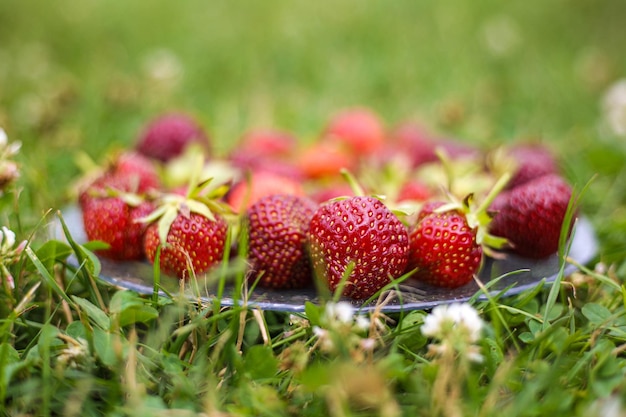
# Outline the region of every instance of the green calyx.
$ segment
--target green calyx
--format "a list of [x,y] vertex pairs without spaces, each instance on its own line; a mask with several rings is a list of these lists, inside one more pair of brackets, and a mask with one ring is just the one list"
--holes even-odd
[[186,195],[173,194],[169,193],[163,194],[158,201],[158,206],[151,214],[139,220],[148,224],[158,221],[158,233],[160,241],[164,245],[167,241],[167,237],[173,223],[180,214],[189,219],[192,213],[198,214],[212,221],[217,221],[216,213],[225,217],[232,214],[232,210],[225,204],[218,201],[217,199],[223,196],[229,188],[225,185],[221,185],[211,188],[213,178],[201,180],[198,178],[201,173],[202,159],[197,160],[198,168],[193,171],[195,173],[189,184]]
[[495,250],[506,248],[509,243],[507,239],[493,235],[489,233],[489,227],[494,215],[489,209],[490,205],[503,189],[511,178],[510,173],[504,173],[498,180],[490,190],[486,197],[477,205],[473,194],[468,195],[461,201],[449,194],[450,202],[437,208],[434,212],[441,213],[453,210],[458,210],[464,214],[468,225],[471,229],[476,230],[476,241],[490,257],[501,257]]

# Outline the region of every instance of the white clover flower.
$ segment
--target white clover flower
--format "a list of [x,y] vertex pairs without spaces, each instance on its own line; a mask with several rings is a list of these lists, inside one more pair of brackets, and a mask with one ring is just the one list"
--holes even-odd
[[355,310],[353,306],[349,302],[341,301],[336,303],[327,303],[324,311],[324,315],[326,319],[330,322],[336,322],[344,324],[349,324],[353,323]]
[[317,326],[313,326],[312,330],[315,337],[317,337],[321,345],[322,349],[329,351],[334,348],[334,344],[328,330],[321,328]]
[[3,252],[11,249],[15,244],[16,236],[14,232],[6,227],[7,226],[2,226],[0,233],[0,246]]
[[4,129],[0,127],[0,148],[4,148],[8,143],[8,137]]
[[11,265],[17,262],[21,254],[27,245],[27,241],[23,241],[15,248],[16,238],[16,234],[11,230],[5,226],[0,227],[0,279],[4,280],[7,285],[12,289],[15,287],[14,280],[8,268]]
[[372,338],[365,338],[360,341],[360,345],[363,350],[366,351],[373,351],[376,345],[376,340]]
[[604,117],[608,126],[615,135],[622,136],[626,136],[626,79],[620,79],[611,86],[609,88],[605,94],[603,100]]
[[369,329],[370,325],[370,321],[367,317],[360,315],[358,315],[355,319],[355,328],[360,331],[364,331]]
[[478,313],[473,307],[466,303],[455,303],[447,305],[439,305],[434,308],[430,314],[426,316],[421,331],[426,336],[442,340],[446,338],[450,331],[467,335],[467,343],[473,343],[479,340],[483,325],[483,322]]

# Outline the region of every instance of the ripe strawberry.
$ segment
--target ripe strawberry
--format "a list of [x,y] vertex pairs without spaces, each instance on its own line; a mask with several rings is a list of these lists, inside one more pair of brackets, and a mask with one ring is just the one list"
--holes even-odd
[[249,277],[253,281],[259,278],[259,286],[280,289],[300,288],[310,284],[312,275],[311,264],[305,247],[310,220],[317,207],[316,203],[306,197],[281,194],[276,194],[261,198],[248,209],[247,216],[249,223],[249,246],[248,258],[253,274]]
[[355,196],[354,190],[352,188],[349,184],[342,182],[331,182],[333,183],[316,184],[315,189],[311,191],[309,195],[311,199],[320,204],[339,197],[348,197]]
[[365,108],[353,108],[343,110],[332,117],[327,126],[324,133],[324,138],[327,139],[331,138],[347,146],[351,151],[361,155],[371,155],[382,147],[385,140],[385,128],[382,122],[376,113],[369,109]]
[[522,256],[530,258],[544,258],[557,252],[560,234],[567,208],[572,195],[572,189],[563,178],[555,174],[550,174],[534,179],[501,194],[494,201],[490,208],[496,213],[491,226],[491,232],[495,235],[507,238],[512,244],[514,252]]
[[357,159],[354,153],[340,143],[327,141],[321,141],[313,144],[301,151],[297,159],[297,165],[301,170],[305,177],[311,179],[320,179],[327,178],[339,175],[342,169],[353,171],[357,164]]
[[506,189],[512,189],[529,181],[544,175],[553,174],[559,174],[559,169],[558,164],[551,151],[544,145],[537,143],[521,143],[506,147],[497,148],[486,155],[486,159],[487,169],[497,175],[503,172],[512,172],[512,177],[507,185]]
[[480,267],[483,252],[481,245],[477,242],[475,230],[469,226],[465,214],[458,210],[452,210],[440,212],[431,211],[418,214],[418,221],[414,227],[410,229],[409,242],[410,240],[409,270],[418,268],[413,278],[438,286],[453,288],[467,284]]
[[[406,157],[410,160],[412,166],[416,167],[428,162],[433,162],[437,160],[437,156],[435,151],[436,145],[436,141],[431,133],[427,131],[424,127],[414,122],[408,121],[400,124],[391,131],[388,146],[390,148],[389,153]],[[391,155],[392,159],[395,156]]]
[[120,193],[114,193],[104,197],[86,197],[82,206],[82,216],[85,233],[90,241],[97,240],[110,244],[107,250],[99,250],[98,254],[114,260],[138,260],[144,257],[142,241],[146,226],[138,220],[151,212],[154,207],[150,201],[143,201],[136,196],[125,195]]
[[349,265],[354,266],[343,289],[342,295],[356,299],[367,299],[404,272],[407,263],[408,243],[408,233],[406,228],[394,214],[380,201],[372,197],[357,196],[341,200],[337,200],[321,205],[312,217],[309,231],[310,251],[315,274],[322,282],[326,282],[332,293],[336,291]]
[[152,192],[161,188],[161,182],[157,171],[153,163],[147,158],[136,152],[124,152],[114,156],[104,167],[98,167],[93,169],[94,173],[86,175],[78,185],[78,196],[79,204],[83,205],[85,200],[90,197],[104,197],[110,195],[109,190],[115,190],[124,193],[131,193],[141,195]]
[[135,147],[137,151],[146,156],[164,162],[166,162],[181,154],[188,145],[192,143],[199,144],[208,154],[209,146],[209,140],[204,130],[200,124],[189,115],[181,113],[168,113],[159,116],[150,121],[144,128],[139,136]]
[[157,190],[161,188],[161,181],[154,163],[148,158],[137,152],[131,151],[125,151],[118,155],[109,169],[113,174],[127,178],[131,187],[136,187],[136,190],[126,190],[140,193],[145,193],[153,190]]
[[297,178],[301,178],[303,175],[300,169],[293,161],[295,153],[297,142],[296,138],[287,132],[270,130],[252,130],[245,134],[241,141],[230,155],[229,159],[234,166],[244,171],[264,171],[280,175]]
[[238,159],[239,156],[246,158],[251,157],[268,157],[273,159],[286,157],[290,157],[294,153],[297,143],[296,138],[290,134],[286,132],[275,130],[252,130],[246,133],[231,155],[231,159]]
[[514,164],[514,173],[507,187],[508,189],[512,189],[533,179],[545,175],[558,173],[558,166],[551,152],[544,146],[537,144],[522,144],[509,148],[508,153]]
[[425,201],[432,197],[433,192],[427,185],[420,181],[416,180],[407,180],[401,187],[396,198],[396,202],[415,201]]
[[462,202],[446,203],[442,201],[433,201],[426,203],[418,214],[415,222],[409,231],[410,249],[408,259],[408,271],[416,269],[414,278],[436,286],[454,288],[467,284],[479,270],[484,252],[492,254],[491,248],[500,249],[506,244],[506,240],[489,234],[489,226],[492,220],[488,207],[505,185],[510,176],[504,176],[495,184],[479,207],[474,207],[472,194]]
[[235,212],[243,212],[262,197],[275,194],[306,195],[300,182],[292,178],[264,171],[252,172],[249,177],[236,183],[230,190],[226,196],[226,201]]
[[171,195],[166,197],[167,202],[143,220],[150,223],[146,231],[144,241],[144,250],[149,261],[154,264],[158,247],[161,246],[160,261],[160,268],[165,274],[187,280],[192,275],[202,274],[221,261],[224,253],[228,228],[228,224],[220,214],[212,212],[204,203],[176,195]]

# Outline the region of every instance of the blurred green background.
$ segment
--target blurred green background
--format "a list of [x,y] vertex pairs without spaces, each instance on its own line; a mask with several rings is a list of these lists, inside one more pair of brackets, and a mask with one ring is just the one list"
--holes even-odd
[[[419,120],[437,132],[485,146],[529,138],[542,139],[554,149],[564,163],[564,172],[573,183],[583,185],[596,173],[595,186],[585,197],[585,209],[597,220],[610,216],[616,222],[602,236],[610,242],[613,234],[626,229],[624,210],[624,139],[604,126],[602,100],[608,88],[626,74],[626,3],[622,0],[562,0],[511,2],[491,0],[467,1],[383,0],[307,1],[303,0],[229,1],[132,1],[6,0],[0,2],[0,123],[12,139],[23,141],[23,205],[37,213],[67,203],[67,189],[79,172],[74,162],[76,152],[83,150],[96,159],[111,148],[131,146],[143,123],[163,110],[182,109],[198,116],[212,136],[218,153],[225,153],[246,130],[255,127],[276,127],[292,131],[304,141],[314,139],[330,115],[343,107],[359,105],[372,107],[390,126],[407,119]],[[623,240],[615,236],[615,248]]]

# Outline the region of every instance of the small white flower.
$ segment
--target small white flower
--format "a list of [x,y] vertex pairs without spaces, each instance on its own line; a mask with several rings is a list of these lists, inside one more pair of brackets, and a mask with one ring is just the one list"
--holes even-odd
[[469,361],[477,363],[481,363],[485,360],[483,356],[475,346],[473,347],[476,349],[470,349],[467,353],[467,357]]
[[8,143],[8,137],[4,129],[2,128],[0,128],[0,148],[4,148]]
[[358,315],[355,319],[355,328],[360,331],[364,331],[370,328],[370,320],[366,317],[362,315]]
[[360,345],[363,350],[366,351],[373,351],[376,345],[376,340],[371,338],[365,338],[360,341]]
[[621,79],[609,87],[603,98],[603,102],[604,116],[607,124],[614,134],[621,136],[626,136],[626,79]]
[[445,338],[448,331],[454,331],[466,333],[468,343],[473,343],[479,340],[483,325],[483,323],[477,312],[473,307],[466,303],[455,303],[447,305],[437,305],[425,319],[421,331],[426,336],[440,339]]
[[322,349],[329,351],[333,349],[334,345],[332,339],[329,334],[328,330],[321,328],[315,325],[312,329],[314,336],[317,337],[321,345]]
[[350,303],[343,301],[335,303],[330,303],[330,302],[326,305],[324,314],[327,319],[332,322],[336,321],[340,323],[346,324],[350,324],[354,321],[354,317],[355,309]]
[[312,330],[314,335],[319,338],[325,337],[327,334],[327,330],[323,329],[318,326],[313,326]]
[[6,227],[7,226],[2,226],[2,230],[0,232],[0,242],[2,250],[5,251],[9,250],[15,245],[16,237],[15,233],[11,230]]

